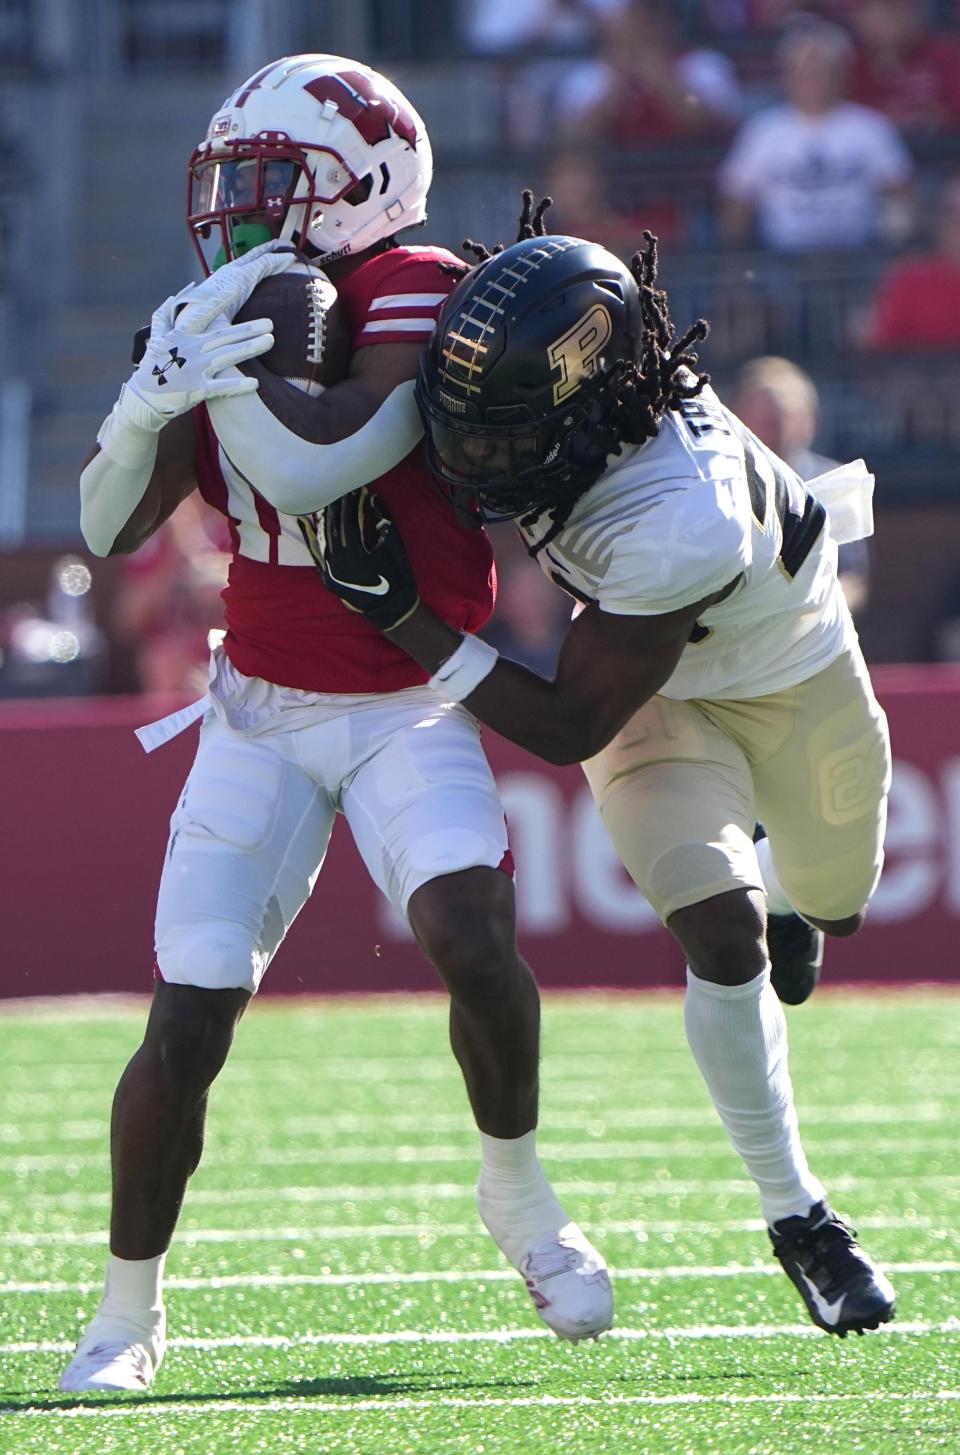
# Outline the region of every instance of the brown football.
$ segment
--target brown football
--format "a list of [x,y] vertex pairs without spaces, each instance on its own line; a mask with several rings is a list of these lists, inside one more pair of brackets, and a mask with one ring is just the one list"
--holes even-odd
[[[269,277],[259,284],[235,316],[234,323],[265,317],[273,321],[274,346],[254,361],[310,393],[320,393],[318,386],[326,387],[343,379],[348,369],[351,337],[346,310],[334,286],[322,271],[299,263],[292,271]],[[249,365],[240,364],[241,371],[250,372]]]

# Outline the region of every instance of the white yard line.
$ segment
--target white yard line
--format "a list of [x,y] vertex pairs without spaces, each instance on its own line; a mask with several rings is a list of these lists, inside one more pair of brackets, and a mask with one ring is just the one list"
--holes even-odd
[[[461,1223],[425,1219],[417,1222],[365,1224],[323,1224],[287,1227],[185,1228],[178,1234],[177,1242],[188,1247],[199,1243],[312,1242],[358,1239],[427,1239],[432,1243],[442,1238],[486,1237],[478,1219]],[[649,1220],[633,1219],[591,1222],[591,1234],[597,1238],[616,1235],[660,1235],[728,1233],[763,1233],[766,1225],[762,1219],[719,1220],[715,1222],[679,1220]],[[107,1245],[107,1229],[74,1232],[63,1230],[32,1232],[13,1231],[0,1234],[0,1246],[21,1247]],[[940,1228],[944,1224],[930,1217],[877,1215],[857,1218],[858,1228],[905,1230]],[[221,1201],[232,1201],[228,1194]]]
[[[716,1130],[717,1118],[712,1108],[706,1105],[685,1107],[616,1108],[590,1111],[559,1112],[545,1122],[544,1131],[588,1129],[593,1127],[668,1129],[690,1127]],[[837,1103],[800,1106],[802,1122],[836,1123],[841,1114],[845,1124],[856,1123],[898,1124],[905,1122],[935,1123],[953,1120],[958,1108],[941,1101],[927,1101],[909,1105],[865,1104],[839,1108]],[[318,1132],[330,1126],[339,1132],[359,1131],[369,1124],[400,1131],[432,1131],[464,1129],[472,1134],[472,1128],[457,1114],[421,1115],[388,1113],[384,1115],[348,1113],[327,1118],[323,1116],[289,1118],[281,1125],[293,1134]]]
[[[330,1202],[395,1202],[464,1200],[472,1205],[473,1187],[464,1182],[340,1184],[322,1186],[304,1185],[256,1188],[190,1189],[186,1197],[189,1206],[245,1201],[262,1202],[291,1201],[297,1203]],[[552,1186],[559,1196],[610,1197],[641,1200],[660,1197],[745,1196],[756,1200],[756,1188],[745,1178],[678,1179],[657,1177],[646,1181],[625,1180],[555,1179]],[[830,1179],[830,1192],[835,1195],[871,1187],[932,1187],[943,1189],[960,1187],[960,1174],[913,1175],[909,1173],[869,1176],[841,1174]],[[29,1205],[75,1208],[107,1206],[109,1198],[108,1192],[80,1192],[31,1193],[24,1187],[12,1198],[0,1199],[0,1207],[14,1210]],[[62,1159],[60,1167],[75,1166],[73,1159]],[[102,1171],[109,1175],[105,1159]]]
[[[279,1133],[290,1136],[342,1137],[370,1132],[380,1135],[387,1132],[426,1136],[461,1132],[472,1139],[476,1135],[462,1114],[433,1112],[429,1116],[406,1113],[350,1113],[285,1118],[279,1124]],[[702,1130],[714,1136],[718,1127],[715,1115],[707,1106],[695,1108],[612,1109],[601,1112],[564,1112],[549,1117],[545,1132],[584,1131],[593,1136],[602,1136],[608,1128],[670,1131],[677,1128]],[[51,1141],[106,1141],[108,1116],[103,1108],[99,1116],[81,1120],[64,1120],[58,1115],[25,1117],[22,1121],[0,1123],[0,1145],[45,1144]],[[861,1104],[843,1108],[842,1118],[845,1125],[949,1124],[953,1128],[959,1108],[942,1102],[925,1102],[912,1105]],[[802,1109],[803,1126],[836,1124],[839,1115],[836,1104],[807,1106]],[[50,1098],[51,1112],[62,1107],[62,1097]]]
[[942,1390],[920,1393],[904,1393],[881,1390],[849,1394],[729,1394],[709,1395],[692,1392],[672,1395],[537,1396],[461,1398],[439,1391],[434,1399],[418,1397],[373,1399],[315,1400],[295,1394],[286,1400],[216,1400],[182,1402],[165,1400],[157,1405],[139,1400],[123,1405],[95,1404],[48,1410],[38,1408],[6,1413],[5,1418],[34,1419],[89,1417],[193,1416],[205,1419],[214,1414],[249,1414],[272,1413],[303,1416],[396,1410],[440,1413],[445,1410],[592,1408],[601,1410],[622,1407],[694,1406],[733,1407],[749,1405],[782,1405],[813,1406],[875,1402],[902,1405],[925,1405],[960,1400],[960,1390]]
[[140,1418],[151,1415],[202,1418],[219,1415],[282,1413],[299,1417],[377,1411],[440,1412],[451,1409],[484,1411],[490,1409],[565,1409],[587,1408],[601,1410],[623,1407],[735,1407],[751,1405],[779,1405],[814,1406],[860,1403],[878,1403],[922,1406],[960,1400],[960,1390],[942,1390],[920,1393],[903,1393],[881,1390],[850,1394],[731,1394],[707,1395],[693,1392],[667,1395],[542,1396],[463,1398],[439,1391],[434,1399],[418,1397],[373,1399],[315,1400],[298,1394],[284,1400],[217,1400],[144,1402],[142,1398],[123,1405],[101,1403],[48,1410],[37,1408],[2,1412],[0,1419],[45,1420],[83,1417]]
[[[299,1146],[282,1149],[244,1145],[241,1154],[234,1155],[212,1148],[204,1160],[204,1166],[295,1166],[322,1163],[342,1166],[384,1163],[396,1165],[475,1162],[478,1153],[472,1139],[458,1146],[405,1144],[357,1145],[326,1147]],[[574,1143],[541,1143],[538,1154],[545,1163],[595,1161],[659,1160],[666,1162],[683,1158],[701,1158],[705,1155],[730,1156],[719,1128],[715,1130],[713,1146],[709,1141],[589,1141]],[[63,1152],[32,1155],[24,1153],[0,1156],[0,1173],[52,1172],[71,1167],[79,1170],[100,1169],[107,1164],[106,1148],[99,1154]],[[808,1144],[815,1146],[818,1157],[868,1156],[873,1160],[904,1159],[906,1152],[903,1143],[893,1140],[865,1145],[863,1139],[818,1140],[811,1138]],[[952,1133],[941,1138],[910,1138],[908,1154],[954,1155],[955,1137]]]
[[[292,1052],[231,1061],[223,1080],[222,1095],[254,1096],[267,1084],[273,1091],[290,1086],[319,1103],[325,1096],[340,1096],[347,1085],[357,1100],[367,1091],[378,1097],[385,1086],[445,1083],[459,1106],[463,1086],[455,1061],[446,1050],[436,1054],[416,1051],[391,1057],[370,1057],[359,1049],[355,1055],[337,1059],[298,1059]],[[617,1099],[655,1106],[662,1095],[662,1085],[629,1078],[637,1057],[663,1049],[635,1047],[590,1053],[573,1048],[547,1050],[541,1069],[541,1082],[551,1102],[595,1102],[599,1092],[611,1092]],[[121,1056],[71,1058],[63,1054],[54,1062],[7,1059],[0,1085],[14,1083],[17,1094],[34,1095],[45,1093],[54,1098],[68,1088],[72,1097],[109,1098],[131,1050],[132,1044]],[[935,1083],[915,1076],[915,1064],[905,1059],[888,1062],[889,1081],[903,1085],[907,1094],[955,1099],[960,1090],[960,1078],[945,1070]],[[675,1060],[669,1047],[673,1092],[695,1105],[702,1089],[688,1058]],[[859,1045],[848,1053],[831,1046],[831,1074],[837,1078],[849,1070],[862,1075],[862,1053]],[[925,1049],[947,1068],[954,1045],[946,1040],[942,1043],[926,1043]],[[802,1092],[804,1071],[796,1071]],[[815,1072],[806,1074],[815,1085]]]
[[[321,1187],[313,1186],[249,1187],[223,1190],[191,1188],[188,1193],[189,1206],[244,1202],[262,1203],[291,1202],[298,1204],[331,1202],[344,1203],[379,1201],[392,1204],[398,1201],[457,1200],[473,1203],[473,1189],[465,1183],[434,1183],[345,1185]],[[74,1209],[109,1207],[110,1192],[69,1192],[55,1193],[32,1192],[25,1188],[14,1197],[0,1198],[0,1212],[13,1212],[28,1206]],[[616,1190],[615,1184],[599,1183],[589,1184],[554,1182],[553,1186],[558,1193],[596,1189],[599,1195],[613,1195]]]
[[749,1405],[783,1405],[814,1406],[874,1402],[903,1405],[942,1403],[960,1399],[960,1390],[942,1390],[920,1393],[904,1393],[881,1390],[850,1394],[731,1394],[707,1395],[693,1392],[667,1395],[537,1396],[461,1398],[439,1391],[434,1399],[419,1397],[373,1399],[315,1400],[297,1395],[285,1400],[218,1400],[182,1402],[167,1401],[154,1405],[139,1400],[125,1405],[95,1404],[50,1410],[34,1409],[6,1413],[7,1418],[41,1419],[108,1416],[118,1418],[147,1415],[208,1417],[213,1414],[282,1413],[302,1416],[395,1410],[437,1412],[453,1408],[465,1410],[581,1408],[604,1409],[623,1407],[693,1406],[734,1407]]
[[[205,1290],[224,1288],[311,1287],[477,1283],[512,1281],[519,1277],[512,1268],[499,1267],[485,1270],[419,1270],[403,1272],[375,1272],[300,1274],[234,1274],[204,1277],[168,1277],[163,1281],[166,1289]],[[781,1275],[780,1266],[771,1260],[762,1263],[703,1266],[684,1265],[625,1268],[611,1266],[611,1274],[619,1281],[651,1281]],[[0,1295],[73,1293],[84,1294],[102,1290],[102,1280],[73,1282],[40,1280],[35,1282],[13,1281],[0,1283]],[[893,1262],[884,1264],[887,1273],[951,1275],[960,1272],[960,1262],[952,1260]]]
[[[419,1220],[386,1224],[319,1224],[304,1231],[308,1236],[373,1236],[377,1227],[388,1228],[400,1237],[405,1226],[436,1235],[461,1236],[481,1230],[477,1218],[459,1224],[421,1204],[462,1200],[474,1209],[473,1189],[462,1184],[411,1184],[407,1189],[383,1184],[352,1187],[287,1186],[215,1190],[191,1188],[188,1194],[188,1214],[202,1207],[236,1206],[241,1203],[305,1206],[379,1201],[392,1206],[398,1202],[418,1204]],[[593,1229],[616,1233],[677,1234],[747,1233],[762,1232],[767,1226],[762,1218],[712,1219],[653,1219],[634,1213],[629,1218],[590,1223]],[[45,1212],[100,1211],[110,1209],[109,1191],[50,1193],[24,1191],[15,1197],[0,1198],[0,1219],[11,1221],[25,1212],[35,1224]],[[552,1185],[559,1196],[612,1198],[628,1209],[632,1201],[648,1194],[648,1184],[621,1183],[615,1184],[558,1180]],[[858,1228],[923,1230],[943,1227],[944,1219],[911,1212],[907,1214],[856,1215]],[[69,1241],[71,1234],[54,1230],[33,1234],[15,1231],[0,1237],[0,1244]],[[79,1236],[80,1241],[95,1242],[100,1235],[91,1230]],[[181,1230],[177,1237],[198,1236],[193,1230]],[[737,1186],[752,1193],[752,1184],[744,1183]]]
[[[482,1331],[422,1330],[372,1331],[367,1333],[306,1331],[293,1335],[228,1335],[220,1337],[170,1337],[167,1348],[210,1352],[226,1348],[283,1349],[311,1346],[352,1346],[504,1344],[554,1338],[546,1328],[500,1329]],[[767,1339],[773,1337],[823,1337],[822,1332],[810,1323],[779,1325],[701,1325],[646,1329],[642,1328],[615,1328],[602,1335],[603,1341],[668,1341],[728,1339]],[[882,1326],[876,1333],[884,1337],[911,1337],[960,1333],[960,1318],[941,1321],[906,1321]],[[60,1354],[72,1352],[75,1343],[61,1339],[0,1344],[0,1357],[30,1354]],[[856,1397],[864,1401],[869,1397],[861,1393]]]

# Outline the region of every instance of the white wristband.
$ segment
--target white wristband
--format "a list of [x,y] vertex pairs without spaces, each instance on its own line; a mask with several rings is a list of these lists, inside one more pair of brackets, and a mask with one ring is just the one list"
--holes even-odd
[[103,452],[107,454],[118,464],[129,469],[136,469],[149,462],[151,472],[156,458],[158,433],[164,421],[160,421],[156,428],[133,417],[129,404],[134,400],[144,412],[155,413],[124,385],[120,396],[98,431],[97,442]]
[[494,668],[499,657],[498,650],[473,635],[465,635],[456,651],[444,661],[429,680],[428,686],[442,695],[445,701],[462,701],[469,696]]

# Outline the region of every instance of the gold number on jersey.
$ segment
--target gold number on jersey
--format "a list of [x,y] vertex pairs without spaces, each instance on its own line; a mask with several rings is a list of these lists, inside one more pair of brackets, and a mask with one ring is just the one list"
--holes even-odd
[[844,825],[856,822],[874,811],[887,780],[888,766],[884,741],[871,728],[853,742],[822,757],[817,765],[819,783],[821,811],[826,822],[833,825]]
[[547,349],[551,366],[560,369],[560,378],[553,386],[553,404],[559,405],[579,388],[583,379],[595,375],[599,356],[612,335],[612,321],[608,311],[601,303],[596,303],[566,332]]

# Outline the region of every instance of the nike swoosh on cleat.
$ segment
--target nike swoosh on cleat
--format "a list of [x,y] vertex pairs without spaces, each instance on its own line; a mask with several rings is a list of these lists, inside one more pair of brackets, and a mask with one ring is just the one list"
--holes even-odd
[[847,1294],[842,1293],[834,1303],[827,1301],[809,1278],[801,1272],[801,1276],[810,1291],[811,1296],[820,1316],[828,1325],[833,1326],[838,1323]]
[[349,590],[357,590],[368,594],[383,595],[390,589],[388,581],[380,574],[378,585],[371,586],[355,583],[342,581],[333,574],[329,567],[327,567],[327,574],[330,580],[337,585]]

